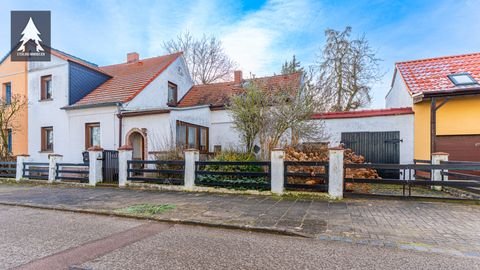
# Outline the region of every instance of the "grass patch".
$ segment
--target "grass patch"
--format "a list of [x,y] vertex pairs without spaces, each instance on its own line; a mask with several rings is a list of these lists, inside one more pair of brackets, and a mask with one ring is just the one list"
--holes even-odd
[[130,214],[151,215],[161,214],[168,211],[175,209],[175,205],[167,204],[136,204],[138,205],[133,205],[117,210],[118,212]]

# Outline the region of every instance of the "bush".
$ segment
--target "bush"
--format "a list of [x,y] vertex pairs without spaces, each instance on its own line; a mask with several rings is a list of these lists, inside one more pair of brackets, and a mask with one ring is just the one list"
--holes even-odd
[[[222,186],[240,189],[259,188],[270,183],[268,177],[245,176],[215,175],[200,175],[198,178],[199,182],[208,185],[220,185]],[[262,172],[266,171],[265,166],[251,165],[208,165],[200,170],[216,172]],[[238,162],[246,162],[257,161],[256,156],[250,153],[227,150],[216,155],[211,161]]]

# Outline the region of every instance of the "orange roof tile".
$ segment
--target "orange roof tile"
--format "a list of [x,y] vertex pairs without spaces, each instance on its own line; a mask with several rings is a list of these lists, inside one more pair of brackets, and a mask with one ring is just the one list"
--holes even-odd
[[[178,107],[188,107],[204,105],[215,107],[227,105],[231,96],[241,93],[243,90],[242,84],[238,83],[232,81],[232,82],[215,83],[203,85],[194,85],[179,102]],[[283,85],[289,83],[300,83],[301,73],[291,73],[293,74],[271,76],[258,78],[255,79],[258,83],[266,88],[272,88],[279,85]]]
[[396,63],[396,67],[406,84],[409,91],[414,94],[426,91],[441,90],[452,90],[460,87],[454,85],[447,76],[448,75],[459,73],[468,73],[478,82],[480,82],[480,53],[468,54],[442,57],[401,62]]
[[72,106],[77,106],[121,102],[126,102],[131,100],[139,93],[181,55],[181,52],[168,55],[139,60],[138,62],[130,63],[125,63],[101,67],[99,69],[113,77],[108,80]]

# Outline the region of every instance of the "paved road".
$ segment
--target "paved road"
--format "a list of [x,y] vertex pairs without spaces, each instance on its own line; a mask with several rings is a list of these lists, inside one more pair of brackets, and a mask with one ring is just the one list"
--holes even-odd
[[0,269],[16,268],[21,269],[65,269],[73,265],[81,269],[323,269],[480,269],[480,259],[405,250],[394,248],[363,245],[303,238],[192,226],[170,224],[129,219],[19,207],[0,206]]
[[143,203],[166,204],[175,205],[175,209],[159,214],[153,217],[164,220],[177,220],[215,224],[257,227],[268,229],[288,230],[308,234],[316,238],[374,245],[399,247],[405,249],[415,249],[447,254],[461,254],[474,257],[480,257],[480,205],[400,200],[346,200],[339,202],[322,200],[285,198],[264,196],[201,193],[189,192],[166,192],[134,190],[113,188],[76,188],[60,186],[6,185],[0,183],[0,202],[16,204],[30,204],[48,207],[112,212],[130,205]]

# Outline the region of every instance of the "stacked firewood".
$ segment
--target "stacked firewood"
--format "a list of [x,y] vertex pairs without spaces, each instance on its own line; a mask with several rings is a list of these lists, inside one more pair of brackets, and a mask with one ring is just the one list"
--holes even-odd
[[[329,158],[328,153],[328,148],[325,144],[321,146],[296,148],[292,147],[285,148],[285,160],[290,161],[307,161],[328,162]],[[380,178],[376,170],[363,168],[353,169],[347,168],[345,171],[345,178]],[[327,173],[324,166],[288,166],[288,172],[299,172],[310,173],[311,175]],[[360,163],[364,163],[365,159],[363,156],[356,154],[350,149],[345,149],[344,156],[344,164]],[[311,185],[324,183],[324,180],[316,178],[301,178],[289,177],[288,182],[298,184],[302,183]]]

